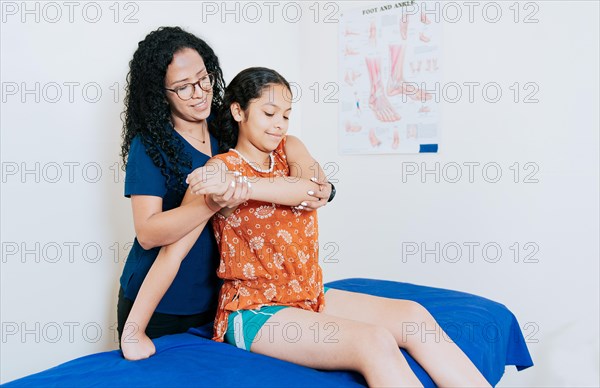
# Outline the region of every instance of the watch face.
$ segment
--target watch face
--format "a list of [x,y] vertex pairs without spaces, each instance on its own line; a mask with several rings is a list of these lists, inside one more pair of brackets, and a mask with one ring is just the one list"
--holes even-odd
[[332,201],[336,194],[336,190],[334,185],[330,183],[332,187],[332,188],[329,199],[328,198],[328,202],[331,202]]

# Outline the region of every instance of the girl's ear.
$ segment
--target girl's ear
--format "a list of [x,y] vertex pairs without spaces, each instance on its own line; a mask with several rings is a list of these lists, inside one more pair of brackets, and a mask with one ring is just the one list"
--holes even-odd
[[233,117],[236,122],[242,122],[244,119],[244,112],[241,108],[239,104],[240,103],[235,102],[231,104],[230,109],[231,113]]

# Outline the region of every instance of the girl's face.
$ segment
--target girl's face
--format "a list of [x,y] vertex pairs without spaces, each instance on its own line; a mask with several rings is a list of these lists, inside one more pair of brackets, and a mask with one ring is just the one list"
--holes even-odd
[[259,98],[251,101],[247,107],[246,111],[242,111],[237,103],[232,104],[231,108],[234,119],[239,122],[239,131],[238,146],[242,143],[246,146],[251,144],[254,148],[267,153],[275,150],[285,134],[287,133],[289,122],[289,116],[291,112],[291,94],[286,86],[278,84],[269,84],[262,92]]
[[[192,84],[197,82],[208,74],[203,60],[196,50],[189,48],[185,48],[175,53],[172,60],[167,69],[165,80],[165,88],[175,90],[181,89],[187,84]],[[171,115],[188,122],[197,122],[207,119],[210,113],[213,94],[212,90],[208,92],[204,91],[197,85],[193,85],[194,91],[192,97],[188,100],[181,99],[176,92],[170,91],[166,91],[167,99],[171,108]]]

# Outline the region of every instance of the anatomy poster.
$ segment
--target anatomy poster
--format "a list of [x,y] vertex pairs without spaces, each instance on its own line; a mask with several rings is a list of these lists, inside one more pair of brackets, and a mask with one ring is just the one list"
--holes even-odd
[[427,14],[419,12],[416,6],[405,5],[412,2],[399,3],[379,3],[343,12],[339,24],[340,124],[340,150],[342,154],[375,154],[437,152],[439,135],[439,97],[435,86],[440,84],[440,71],[441,31],[440,24],[428,19]]

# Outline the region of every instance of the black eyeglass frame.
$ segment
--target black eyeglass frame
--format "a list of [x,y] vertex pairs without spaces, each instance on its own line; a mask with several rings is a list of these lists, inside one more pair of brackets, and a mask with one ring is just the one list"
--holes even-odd
[[[193,98],[196,90],[195,89],[196,85],[205,92],[209,92],[213,89],[215,82],[215,78],[213,74],[208,73],[197,81],[192,83],[188,83],[184,84],[177,88],[173,89],[165,88],[165,89],[174,93],[183,101],[187,101]],[[189,98],[183,98],[179,93],[188,86],[192,86],[193,89]],[[201,83],[201,82],[207,78],[207,76],[210,82],[210,86],[208,88],[204,88]]]

